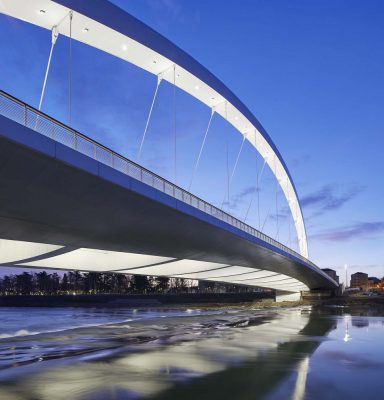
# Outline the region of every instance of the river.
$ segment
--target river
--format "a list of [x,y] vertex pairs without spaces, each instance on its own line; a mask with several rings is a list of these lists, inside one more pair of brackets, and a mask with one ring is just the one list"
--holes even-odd
[[249,307],[206,309],[169,308],[157,309],[68,308],[0,308],[0,400],[53,400],[166,399],[211,399],[265,399],[270,400],[293,399],[384,399],[382,384],[384,373],[384,317],[367,315],[338,307],[315,309],[309,307],[260,309]]

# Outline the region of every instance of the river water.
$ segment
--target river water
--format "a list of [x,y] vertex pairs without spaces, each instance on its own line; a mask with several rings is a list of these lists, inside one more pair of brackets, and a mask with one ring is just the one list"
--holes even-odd
[[180,399],[232,399],[300,400],[305,399],[384,399],[383,383],[384,373],[384,317],[362,315],[347,309],[332,307],[313,310],[309,307],[286,309],[262,309],[241,307],[226,309],[156,309],[150,310],[83,308],[0,308],[0,400],[45,400]]

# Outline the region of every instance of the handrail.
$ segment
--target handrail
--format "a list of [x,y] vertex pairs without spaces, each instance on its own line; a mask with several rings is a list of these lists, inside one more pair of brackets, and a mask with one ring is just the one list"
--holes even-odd
[[[130,176],[187,204],[219,219],[300,259],[306,263],[316,268],[317,266],[297,252],[254,228],[187,191],[140,165],[115,152],[103,145],[68,126],[9,94],[0,89],[0,114],[21,124],[39,133],[76,150],[96,160]],[[100,155],[104,152],[108,154],[107,160]],[[124,168],[118,168],[118,162],[121,162]]]

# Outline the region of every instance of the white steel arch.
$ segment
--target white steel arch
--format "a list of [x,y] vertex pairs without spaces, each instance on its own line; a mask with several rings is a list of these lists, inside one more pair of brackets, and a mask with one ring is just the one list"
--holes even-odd
[[[96,7],[109,2],[101,0],[96,4],[92,2],[65,0],[0,0],[0,12],[46,29],[51,30],[55,27],[61,35],[69,36],[69,14],[73,9],[73,16],[71,38],[120,58],[168,81],[206,105],[211,108],[229,123],[247,139],[266,161],[277,180],[285,196],[292,214],[298,238],[300,253],[303,257],[308,258],[308,247],[304,221],[298,197],[293,182],[281,157],[266,133],[256,119],[252,120],[252,114],[244,112],[245,106],[241,107],[234,103],[233,98],[237,99],[230,91],[228,96],[214,89],[207,78],[198,76],[192,72],[193,68],[183,67],[171,56],[165,57],[160,50],[154,50],[155,45],[149,46],[122,33],[122,29],[112,29],[110,25],[89,17],[83,12],[75,11],[78,3],[84,8]],[[140,28],[144,30],[143,43],[147,40],[145,33],[152,38],[169,43],[166,39],[141,23]],[[115,12],[119,12],[129,18],[134,18],[110,4],[106,5]],[[174,46],[176,50],[188,57],[184,52]],[[58,3],[69,3],[71,7],[63,5]],[[204,70],[205,74],[211,75],[208,71]]]

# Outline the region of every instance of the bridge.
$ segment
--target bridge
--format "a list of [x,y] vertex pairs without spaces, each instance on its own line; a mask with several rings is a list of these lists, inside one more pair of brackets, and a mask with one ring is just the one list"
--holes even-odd
[[[3,0],[0,4],[0,12],[52,31],[52,43],[39,107],[35,108],[5,92],[0,93],[0,264],[6,266],[81,270],[178,277],[263,287],[294,293],[310,289],[334,289],[338,284],[309,260],[304,222],[297,193],[288,169],[276,147],[260,123],[239,99],[218,79],[183,51],[147,26],[107,1],[60,0],[52,1]],[[299,253],[217,207],[192,194],[189,188],[182,188],[42,112],[41,108],[53,50],[59,35],[82,42],[144,69],[158,78],[139,152],[141,152],[152,111],[161,82],[168,81],[210,108],[211,114],[204,139],[208,132],[213,114],[218,115],[234,127],[260,154],[275,176],[287,201],[295,225],[299,247]],[[195,164],[196,169],[204,144],[204,140]]]

